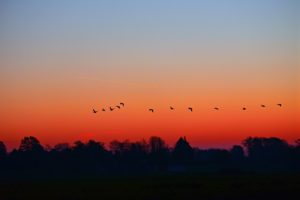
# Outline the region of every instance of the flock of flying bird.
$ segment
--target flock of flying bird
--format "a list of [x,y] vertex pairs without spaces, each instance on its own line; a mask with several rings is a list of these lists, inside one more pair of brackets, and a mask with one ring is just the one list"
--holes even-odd
[[[125,104],[121,102],[122,103],[120,103],[114,107],[111,107],[110,105],[109,110],[112,111],[116,108],[121,109],[121,105],[123,108],[125,105]],[[93,113],[95,113],[95,115],[98,111],[94,109],[93,108]],[[102,111],[104,112],[107,110],[104,108],[102,108]]]
[[[122,103],[120,103],[114,107],[109,106],[111,107],[109,107],[109,111],[112,111],[117,108],[118,109],[122,109],[120,108],[125,106],[125,104],[121,102]],[[153,113],[154,111],[154,109],[153,108],[149,108],[148,111]],[[191,107],[186,108],[191,112],[193,112],[193,108]],[[213,109],[218,111],[219,110],[221,109],[218,107],[214,107]],[[265,108],[266,108],[266,105],[262,104],[261,103],[260,107]],[[172,109],[172,111],[176,109],[175,108],[171,106],[169,107],[171,111]],[[96,113],[99,111],[94,109],[93,108],[93,113],[97,114]],[[282,107],[282,104],[280,103],[278,103],[277,106]],[[247,110],[247,108],[246,107],[242,107],[242,110]],[[104,108],[101,110],[104,112],[107,110]]]

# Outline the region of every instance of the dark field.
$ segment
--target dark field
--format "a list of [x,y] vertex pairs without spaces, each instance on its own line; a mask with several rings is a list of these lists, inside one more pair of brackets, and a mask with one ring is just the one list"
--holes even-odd
[[[300,140],[294,145],[290,145],[284,140],[277,138],[247,138],[243,143],[244,147],[235,144],[230,150],[222,149],[201,149],[191,147],[185,138],[180,138],[173,148],[166,146],[164,141],[158,137],[151,137],[148,142],[111,142],[111,149],[106,149],[103,143],[91,140],[86,143],[76,141],[73,146],[62,144],[46,150],[35,137],[27,137],[22,140],[19,148],[9,153],[5,150],[5,146],[2,142],[2,155],[0,152],[0,200],[19,199],[31,200],[82,199],[144,199],[148,200],[165,199],[178,199],[191,200],[195,199],[222,200],[233,200],[237,199],[246,200],[279,200],[300,199]],[[248,152],[245,155],[244,149]]]
[[298,199],[300,194],[300,174],[295,175],[289,174],[233,174],[194,174],[190,173],[178,174],[173,174],[169,173],[167,174],[135,176],[124,175],[112,177],[101,177],[91,179],[87,179],[50,180],[13,181],[12,183],[2,181],[0,190],[2,200],[11,199],[187,199],[280,199]]

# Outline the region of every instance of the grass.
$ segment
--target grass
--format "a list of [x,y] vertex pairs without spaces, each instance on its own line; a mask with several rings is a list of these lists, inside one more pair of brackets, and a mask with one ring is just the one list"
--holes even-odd
[[37,180],[25,181],[1,182],[0,187],[0,199],[45,199],[118,199],[183,199],[187,200],[192,199],[273,199],[297,199],[296,197],[300,195],[300,175],[286,174],[245,174],[241,175],[219,174],[203,174],[183,173],[181,174],[167,173],[165,174],[146,175],[132,176],[128,175],[104,177],[100,177],[62,180]]

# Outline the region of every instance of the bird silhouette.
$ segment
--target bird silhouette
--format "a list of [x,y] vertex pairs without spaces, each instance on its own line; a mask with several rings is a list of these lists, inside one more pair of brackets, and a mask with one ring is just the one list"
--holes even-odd
[[105,112],[106,111],[103,107],[102,111]]
[[214,107],[215,110],[219,110],[219,108],[218,107]]
[[95,113],[95,115],[98,111],[94,109],[93,108],[93,113]]
[[267,106],[263,104],[262,105],[261,103],[261,107],[264,108]]
[[242,110],[246,110],[246,107],[243,107]]
[[122,105],[124,108],[125,104],[121,102],[120,105]]
[[188,111],[189,109],[192,113],[193,112],[193,108],[192,107],[188,107]]
[[170,106],[170,109],[173,110],[174,110],[174,107]]
[[114,109],[115,108],[109,107],[110,111],[113,111]]
[[154,109],[149,109],[149,111],[153,113],[154,111]]
[[278,107],[282,107],[282,104],[280,103],[276,105],[280,106]]
[[117,105],[118,106],[116,106],[119,110],[121,107]]

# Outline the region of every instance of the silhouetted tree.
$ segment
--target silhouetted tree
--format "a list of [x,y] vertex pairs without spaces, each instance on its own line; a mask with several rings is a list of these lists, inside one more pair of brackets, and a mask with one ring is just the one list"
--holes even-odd
[[134,162],[135,168],[141,168],[145,167],[147,161],[148,153],[148,145],[145,140],[141,140],[143,141],[139,141],[131,143],[130,147],[129,156],[129,160],[131,160],[133,164]]
[[238,161],[238,162],[243,160],[245,157],[244,150],[242,146],[238,145],[234,145],[231,149],[230,151],[232,160],[234,161]]
[[109,157],[110,157],[109,153],[105,148],[103,143],[92,140],[90,140],[86,143],[82,143],[84,142],[78,141],[74,142],[74,145],[72,149],[71,154],[72,159],[71,159],[75,169],[79,170],[82,174],[86,169],[89,173],[96,173],[103,170],[102,168],[107,166],[110,162]]
[[92,140],[89,140],[85,145],[85,147],[87,151],[92,153],[97,152],[101,152],[106,151],[103,143],[101,142],[96,141]]
[[294,165],[294,168],[296,168],[296,170],[300,171],[300,139],[297,139],[295,142],[294,152],[293,156],[294,160],[293,158]]
[[96,141],[92,140],[90,140],[85,144],[84,148],[86,156],[90,159],[90,162],[100,162],[105,160],[105,157],[107,153],[107,150],[105,148],[103,143],[101,142]]
[[145,140],[140,140],[142,141],[138,141],[134,143],[135,149],[139,150],[137,151],[144,153],[142,154],[147,154],[149,151],[149,146]]
[[150,152],[153,153],[164,151],[167,147],[165,143],[161,138],[156,136],[152,136],[151,138],[150,136],[149,142]]
[[122,142],[115,140],[114,140],[110,142],[110,150],[115,154],[121,155],[125,154],[125,153],[130,151],[131,143],[127,140],[126,140]]
[[223,149],[209,149],[205,150],[197,149],[193,149],[185,138],[179,138],[172,151],[161,138],[154,136],[150,138],[148,144],[145,140],[134,142],[127,140],[121,142],[116,140],[109,143],[110,151],[107,150],[102,142],[91,140],[85,143],[77,141],[71,146],[67,143],[61,143],[49,148],[45,152],[45,149],[35,137],[30,136],[22,139],[19,148],[7,154],[6,148],[3,142],[0,142],[0,159],[1,165],[0,174],[6,174],[6,172],[1,172],[7,169],[16,174],[25,172],[38,177],[39,173],[48,176],[58,175],[59,176],[71,176],[94,175],[112,172],[138,172],[159,171],[168,169],[172,171],[187,170],[186,165],[193,165],[193,169],[204,170],[221,171],[226,172],[234,170],[259,170],[263,169],[272,170],[299,170],[300,166],[300,140],[296,140],[295,145],[290,145],[285,141],[279,138],[249,137],[244,140],[243,144],[248,153],[246,157],[243,147],[235,144],[230,151]]
[[126,140],[122,142],[115,140],[110,143],[110,149],[114,155],[116,162],[118,168],[124,168],[128,169],[130,168],[136,170],[141,168],[146,164],[147,156],[148,145],[144,140],[142,141],[134,142],[132,143],[127,140]]
[[150,161],[154,166],[156,168],[159,170],[166,170],[169,159],[169,152],[167,147],[165,143],[161,138],[156,136],[152,136],[149,140],[150,157]]
[[70,146],[69,143],[58,143],[60,144],[56,144],[53,149],[54,151],[61,152],[65,151],[70,150]]
[[109,163],[109,154],[107,150],[105,148],[104,143],[92,140],[90,140],[85,144],[84,149],[84,155],[88,164],[90,169],[94,169],[95,171],[100,170],[100,168],[106,167]]
[[5,158],[6,158],[7,154],[7,150],[5,145],[4,142],[0,141],[0,161]]
[[74,143],[73,150],[76,151],[83,151],[85,144],[83,142],[79,141],[75,141]]
[[296,147],[300,147],[300,139],[296,139],[298,140],[295,140]]
[[266,169],[266,167],[269,167],[273,168],[271,169],[288,167],[291,161],[291,150],[287,142],[281,139],[273,137],[269,138],[265,138],[257,137],[254,138],[250,137],[245,140],[244,139],[243,145],[247,148],[248,154],[248,156],[252,164],[256,166],[263,167],[260,169]]
[[35,137],[31,136],[27,137],[24,137],[21,141],[21,143],[19,147],[19,151],[24,152],[40,152],[44,150],[42,145],[40,143]]
[[31,170],[36,171],[38,167],[40,169],[41,169],[47,157],[45,156],[46,152],[45,152],[43,147],[40,143],[39,140],[32,136],[28,136],[30,137],[25,137],[22,139],[18,150],[15,150],[11,153],[10,160],[15,166],[16,167],[21,169],[30,171]]
[[[7,154],[7,150],[5,145],[4,142],[0,141],[0,170],[1,170],[6,166],[4,166],[6,162]],[[1,171],[0,173],[1,175]]]
[[175,147],[173,153],[173,159],[175,163],[183,164],[187,164],[192,162],[193,160],[194,154],[193,149],[187,141],[185,137],[180,137],[178,141],[176,142]]

